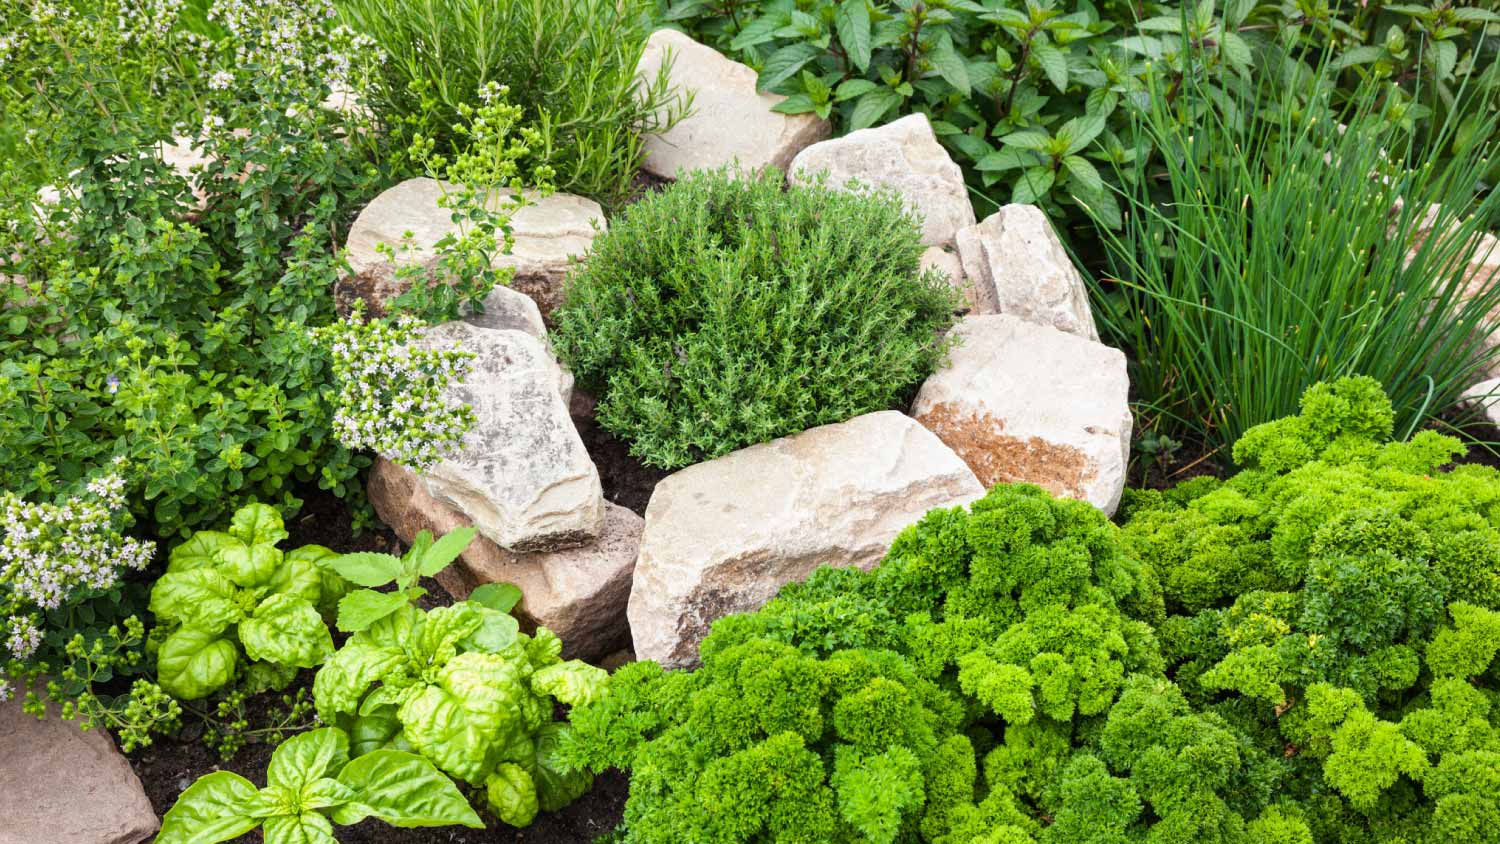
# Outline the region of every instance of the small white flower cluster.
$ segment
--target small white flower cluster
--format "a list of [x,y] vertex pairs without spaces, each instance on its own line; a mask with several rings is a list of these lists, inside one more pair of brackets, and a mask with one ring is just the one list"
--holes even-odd
[[43,634],[30,616],[15,616],[10,619],[9,627],[10,631],[5,643],[14,658],[24,660],[29,658],[41,644]]
[[373,40],[336,23],[337,11],[332,0],[219,0],[210,6],[210,19],[228,32],[234,52],[234,67],[257,67],[263,72],[275,72],[286,80],[312,82],[337,87],[348,82],[356,55],[376,49]]
[[351,319],[316,331],[314,336],[329,345],[339,392],[333,424],[336,437],[349,449],[370,449],[402,465],[423,472],[459,448],[474,420],[473,409],[456,398],[448,388],[465,377],[474,355],[455,348],[441,349],[424,347],[413,342],[420,321],[406,314],[394,320],[361,321],[357,312]]
[[70,497],[59,504],[35,504],[8,493],[0,497],[0,609],[11,613],[8,644],[17,655],[32,638],[29,627],[19,625],[20,612],[29,608],[48,610],[60,607],[80,590],[104,590],[116,585],[122,569],[143,569],[155,553],[155,544],[121,535],[116,518],[125,506],[125,480],[118,470],[90,482],[84,495]]

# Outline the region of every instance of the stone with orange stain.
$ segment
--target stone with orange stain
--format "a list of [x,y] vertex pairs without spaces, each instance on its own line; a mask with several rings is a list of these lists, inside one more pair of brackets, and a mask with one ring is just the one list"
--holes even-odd
[[963,319],[954,330],[958,343],[949,364],[925,381],[912,408],[912,415],[958,454],[986,487],[1009,482],[1035,483],[1056,495],[1088,501],[1111,515],[1118,505],[1125,479],[1132,422],[1127,402],[1128,382],[1123,353],[1081,337],[1007,315],[972,315]]

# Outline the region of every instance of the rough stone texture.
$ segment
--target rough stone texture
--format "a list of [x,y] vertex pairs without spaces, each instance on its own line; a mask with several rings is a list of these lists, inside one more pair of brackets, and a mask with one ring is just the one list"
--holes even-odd
[[935,246],[952,242],[958,230],[975,224],[975,215],[966,190],[962,171],[938,142],[925,115],[913,114],[876,128],[859,129],[845,136],[811,145],[796,156],[789,169],[789,179],[794,185],[814,182],[820,173],[826,173],[829,187],[846,187],[852,179],[871,189],[893,191],[904,200],[923,223],[923,244]]
[[911,414],[963,458],[986,488],[1001,482],[1031,482],[1059,495],[1087,501],[1110,515],[1117,508],[1126,478],[1132,420],[1128,405],[1128,381],[1125,356],[1119,350],[1009,315],[965,316],[953,330],[960,342],[951,354],[951,364],[928,377],[914,403]]
[[957,254],[942,247],[934,246],[926,249],[920,259],[920,267],[923,271],[934,268],[939,270],[947,276],[951,285],[961,293],[970,312],[976,312],[979,305],[977,291],[964,272],[962,264]]
[[[396,267],[408,264],[431,268],[437,262],[436,243],[455,230],[450,211],[437,205],[446,185],[430,178],[415,178],[402,182],[379,195],[361,212],[350,231],[346,244],[353,275],[335,285],[335,298],[341,313],[346,313],[356,298],[366,300],[372,314],[382,313],[385,303],[410,289],[396,278]],[[607,227],[601,206],[591,200],[561,192],[540,198],[530,192],[525,193],[533,201],[512,216],[514,244],[510,254],[496,257],[495,267],[513,267],[516,271],[511,286],[535,300],[543,314],[550,314],[561,302],[563,282],[571,265],[589,251],[596,233]],[[387,243],[397,250],[396,263],[377,253],[378,244]],[[404,232],[412,232],[411,250],[400,253]],[[511,196],[504,192],[493,199],[496,208]]]
[[985,492],[963,461],[927,430],[900,413],[886,410],[750,447],[677,472],[659,482],[650,500],[627,613],[637,656],[677,669],[697,664],[697,647],[713,621],[727,614],[752,610],[771,598],[783,584],[804,577],[821,564],[871,567],[882,558],[895,535],[932,508],[970,503]]
[[75,722],[61,720],[57,707],[50,707],[47,718],[40,721],[22,711],[18,699],[0,703],[0,844],[137,844],[149,838],[158,830],[158,821],[136,774],[104,730],[81,731]]
[[513,552],[543,551],[591,542],[603,528],[602,490],[599,476],[570,417],[562,392],[562,372],[541,342],[523,332],[477,328],[459,321],[426,329],[422,343],[456,345],[477,355],[463,384],[453,387],[455,398],[473,407],[476,420],[459,453],[433,467],[424,478],[430,493],[472,518],[480,532],[501,546]]
[[1005,313],[1093,340],[1099,339],[1088,300],[1087,287],[1042,211],[1035,206],[1008,204],[978,224],[957,232],[956,244],[965,274],[975,289],[977,314]]
[[[546,324],[535,301],[529,297],[509,287],[497,286],[485,299],[483,313],[469,313],[463,321],[475,327],[494,330],[508,330],[519,331],[535,338],[551,351]],[[553,360],[557,363],[559,374],[559,390],[564,402],[571,407],[574,384],[574,377],[553,354]]]
[[669,79],[678,98],[692,92],[692,113],[663,133],[644,136],[644,171],[660,177],[675,178],[679,170],[711,169],[734,164],[751,171],[772,167],[785,170],[800,150],[830,135],[830,123],[812,114],[786,115],[770,110],[787,97],[756,91],[757,72],[676,31],[663,29],[652,33],[636,71],[643,85],[655,79],[668,55],[672,57]]
[[[509,582],[519,587],[524,595],[515,613],[528,629],[543,625],[561,637],[567,658],[599,659],[629,644],[625,610],[644,520],[629,510],[606,502],[603,534],[592,544],[560,551],[526,554],[510,553],[482,536],[477,537],[461,557],[436,577],[442,586],[460,601],[479,585],[492,582]],[[432,497],[415,474],[382,458],[372,467],[368,487],[370,499],[381,519],[408,543],[423,528],[438,535],[472,523],[462,514]]]
[[1500,377],[1485,380],[1469,388],[1460,398],[1460,404],[1478,410],[1490,424],[1500,425]]

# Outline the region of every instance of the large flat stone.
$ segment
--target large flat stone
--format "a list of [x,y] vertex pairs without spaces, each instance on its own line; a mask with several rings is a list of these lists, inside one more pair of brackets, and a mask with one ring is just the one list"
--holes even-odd
[[[482,536],[477,538],[458,560],[436,576],[440,584],[458,600],[464,600],[473,589],[485,583],[509,582],[521,588],[523,597],[515,612],[527,627],[545,626],[562,638],[565,657],[596,660],[630,644],[625,610],[644,520],[627,509],[606,502],[603,533],[593,544],[551,552],[520,554],[509,552]],[[464,514],[432,497],[414,473],[381,458],[372,467],[368,487],[370,499],[381,519],[408,543],[424,528],[438,535],[472,523]]]
[[904,200],[922,224],[923,243],[933,247],[952,242],[958,230],[975,224],[975,215],[967,193],[962,171],[939,143],[925,115],[915,113],[879,127],[863,129],[807,147],[793,160],[787,177],[794,184],[808,184],[825,173],[828,187],[847,188],[853,182],[876,191],[892,191]]
[[1043,212],[1034,206],[1009,204],[977,224],[958,231],[956,245],[968,282],[974,286],[975,314],[1009,314],[1092,340],[1099,339],[1089,303],[1087,286]]
[[795,155],[805,147],[828,136],[831,124],[813,114],[786,115],[770,110],[787,97],[756,91],[757,72],[748,66],[734,61],[680,32],[663,29],[651,35],[636,72],[643,85],[655,80],[666,59],[671,56],[670,81],[679,103],[690,91],[692,98],[691,114],[663,133],[645,135],[643,170],[662,178],[675,178],[679,170],[690,171],[736,165],[748,170],[761,170],[769,166],[785,171]]
[[83,731],[73,722],[60,719],[57,707],[50,707],[48,717],[42,721],[22,711],[18,699],[0,703],[0,844],[138,844],[154,835],[160,824],[136,774],[104,730]]
[[603,502],[600,478],[569,415],[562,372],[540,340],[520,331],[478,328],[463,322],[450,322],[424,330],[423,344],[458,347],[476,354],[464,383],[452,386],[453,398],[473,408],[476,421],[458,453],[431,468],[423,477],[429,491],[473,520],[478,530],[497,544],[513,552],[540,551],[590,543],[603,530]]
[[[447,185],[429,178],[412,178],[393,187],[376,197],[358,216],[346,240],[347,256],[354,275],[337,283],[334,294],[341,313],[346,313],[355,299],[364,299],[373,315],[383,312],[385,303],[407,291],[410,286],[395,277],[398,266],[415,265],[431,270],[438,260],[437,243],[456,230],[451,211],[437,204]],[[550,314],[561,302],[562,286],[569,268],[590,250],[595,234],[607,227],[601,206],[591,200],[561,192],[544,197],[529,191],[524,193],[531,202],[513,215],[511,222],[514,244],[509,254],[497,256],[492,265],[516,269],[511,286],[535,300],[543,314]],[[376,247],[385,243],[398,250],[394,262],[379,254]],[[492,201],[495,208],[508,201],[513,194],[501,191]],[[412,235],[408,252],[400,252],[405,233]]]
[[931,433],[900,413],[886,410],[754,446],[679,471],[658,483],[649,504],[627,612],[637,655],[676,669],[697,664],[697,647],[712,622],[722,616],[758,608],[788,582],[803,578],[819,565],[874,567],[897,534],[932,508],[967,504],[985,492],[965,463]]
[[965,316],[953,330],[959,342],[951,354],[951,363],[926,379],[914,403],[912,415],[961,456],[986,488],[1002,482],[1031,482],[1057,495],[1087,501],[1111,515],[1118,505],[1126,477],[1132,421],[1128,401],[1128,380],[1125,357],[1120,351],[1086,339],[1008,315]]

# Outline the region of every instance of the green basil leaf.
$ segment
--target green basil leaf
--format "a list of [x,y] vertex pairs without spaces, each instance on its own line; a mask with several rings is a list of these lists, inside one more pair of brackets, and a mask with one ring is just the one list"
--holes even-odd
[[421,756],[394,750],[377,750],[352,761],[339,775],[339,781],[354,791],[355,799],[334,811],[332,818],[341,825],[350,825],[369,817],[375,817],[393,826],[404,828],[442,826],[458,824],[473,828],[483,828],[484,824],[452,781]]
[[391,555],[369,552],[361,552],[341,555],[326,562],[327,566],[352,583],[365,587],[377,587],[394,581],[401,572],[401,560]]
[[247,833],[260,825],[259,819],[247,816],[245,810],[256,799],[257,789],[249,780],[228,771],[217,771],[201,777],[184,791],[163,818],[161,828],[155,840],[159,844],[214,844],[236,838]]
[[368,589],[359,589],[348,594],[339,602],[338,609],[337,627],[341,632],[352,633],[366,629],[381,619],[390,615],[409,603],[407,596],[399,592],[383,593]]
[[483,622],[477,607],[465,601],[448,607],[438,607],[426,613],[417,642],[419,656],[424,663],[438,665],[444,664],[456,654],[458,643],[478,630]]
[[222,637],[218,631],[212,632],[192,627],[184,627],[167,638],[158,650],[157,660],[158,682],[164,691],[182,700],[194,700],[203,698],[227,684],[233,679],[239,660],[239,653],[233,643]]
[[526,827],[532,823],[539,809],[539,803],[535,786],[531,776],[521,767],[513,763],[502,763],[485,781],[487,799],[491,809],[502,822],[517,827]]
[[306,810],[321,810],[335,808],[348,804],[357,797],[353,789],[337,780],[325,777],[307,784],[302,790],[299,796],[299,804]]
[[267,771],[267,784],[300,792],[310,783],[323,778],[336,776],[349,759],[348,738],[342,730],[326,727],[296,735],[280,744],[273,753]]
[[475,528],[464,526],[453,530],[436,540],[422,557],[419,570],[422,575],[430,577],[435,575],[456,559],[469,545],[476,535]]
[[240,542],[229,534],[213,531],[198,531],[187,540],[174,547],[170,554],[167,572],[179,572],[211,567],[216,564],[218,552],[224,548]]
[[509,614],[484,607],[477,607],[482,624],[476,631],[459,642],[467,650],[474,650],[490,653],[499,653],[512,645],[517,639],[519,632],[519,621]]
[[404,655],[399,651],[350,642],[329,657],[315,675],[313,688],[315,707],[322,722],[334,724],[339,714],[354,714],[370,687],[403,661]]
[[459,655],[446,664],[438,674],[437,682],[423,687],[402,705],[398,713],[407,740],[420,752],[449,774],[474,784],[483,782],[488,754],[507,728],[514,728],[513,714],[518,707],[533,696],[525,685],[516,663],[495,655],[470,652]]
[[284,815],[268,818],[264,822],[264,844],[339,844],[334,836],[332,825],[328,818],[317,812],[307,812],[296,816]]
[[235,544],[220,550],[218,557],[218,570],[238,585],[245,588],[255,588],[268,585],[283,561],[283,553],[270,544],[253,545]]
[[468,597],[468,601],[479,604],[502,613],[509,613],[522,598],[522,592],[519,587],[509,583],[486,583],[474,589]]
[[593,783],[593,776],[586,770],[575,770],[565,762],[563,750],[564,738],[571,728],[568,724],[554,722],[543,726],[532,735],[534,750],[528,769],[534,783],[540,807],[543,811],[552,812],[560,810],[586,793]]
[[[309,552],[309,548],[301,548],[284,555],[281,564],[272,575],[269,582],[271,592],[292,595],[303,598],[316,606],[322,597],[322,587],[324,572],[316,563],[317,551]],[[310,547],[327,553],[327,549],[320,549],[316,546]]]
[[237,622],[241,615],[236,599],[240,591],[235,584],[222,574],[208,567],[167,573],[158,579],[151,592],[149,609],[160,622],[176,622],[180,624],[196,626],[203,630],[216,633]]
[[308,668],[321,664],[333,651],[331,636],[315,607],[304,599],[284,594],[274,594],[264,600],[239,627],[239,637],[246,654],[251,658]]
[[351,752],[353,757],[358,758],[374,751],[387,748],[395,737],[400,733],[401,727],[395,706],[381,706],[366,714],[362,712],[355,720],[350,732]]
[[608,672],[577,660],[570,660],[545,667],[532,674],[530,681],[532,690],[539,695],[550,695],[565,704],[572,706],[583,705],[598,700],[604,693],[608,679]]
[[241,508],[232,517],[229,534],[247,545],[274,545],[289,537],[279,512],[274,508],[264,504],[254,503]]

